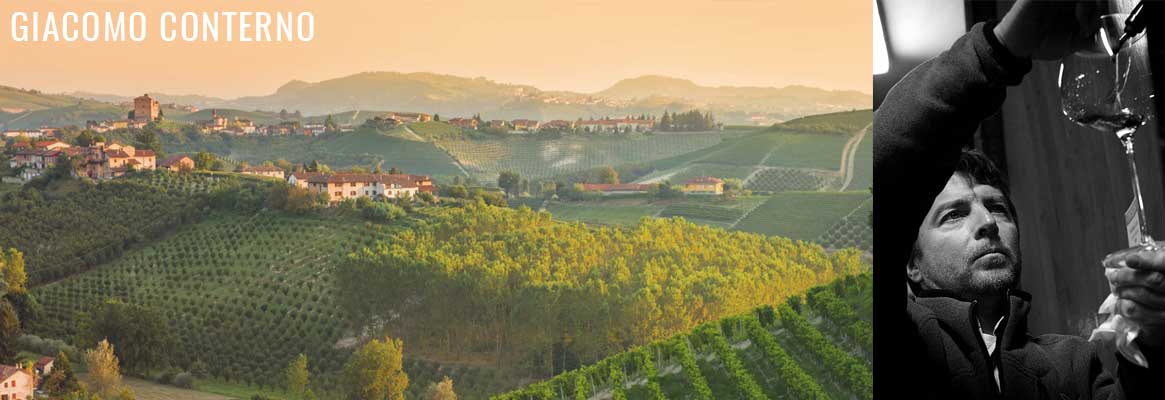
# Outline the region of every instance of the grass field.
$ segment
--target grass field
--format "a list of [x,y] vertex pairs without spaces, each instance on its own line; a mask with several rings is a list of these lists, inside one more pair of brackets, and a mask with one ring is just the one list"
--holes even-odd
[[676,156],[713,146],[721,141],[721,135],[717,133],[701,134],[665,135],[635,135],[628,137],[604,137],[570,138],[547,140],[531,138],[508,138],[502,139],[437,141],[438,145],[447,150],[456,158],[476,177],[484,182],[494,182],[501,171],[516,171],[523,177],[538,178],[549,177],[609,165],[619,165],[635,163],[645,163]]
[[462,134],[461,128],[444,122],[432,121],[413,123],[407,125],[410,129],[423,138],[430,140],[453,139],[460,138]]
[[818,238],[838,221],[862,204],[871,195],[861,192],[832,193],[826,192],[789,192],[773,194],[766,202],[755,209],[733,229],[745,231],[786,237],[799,240],[813,240]]

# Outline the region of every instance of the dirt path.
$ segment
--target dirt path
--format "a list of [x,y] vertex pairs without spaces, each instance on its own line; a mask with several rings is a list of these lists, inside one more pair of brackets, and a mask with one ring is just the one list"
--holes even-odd
[[402,126],[404,127],[404,129],[408,134],[411,140],[419,141],[423,142],[426,141],[425,139],[416,133],[406,124]]
[[839,191],[845,191],[852,182],[854,173],[854,159],[858,148],[861,141],[867,133],[872,124],[872,123],[864,127],[847,145],[846,151],[843,157],[844,172],[845,180]]

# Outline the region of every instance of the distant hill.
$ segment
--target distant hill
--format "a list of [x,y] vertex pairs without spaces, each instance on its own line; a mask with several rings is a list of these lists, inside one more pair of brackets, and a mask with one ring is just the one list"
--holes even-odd
[[[658,115],[667,110],[674,112],[697,108],[713,112],[718,120],[727,124],[768,125],[775,121],[787,120],[809,115],[869,108],[872,103],[871,95],[854,91],[833,91],[803,86],[763,87],[703,86],[689,80],[659,76],[646,76],[619,81],[609,88],[596,93],[583,93],[564,91],[545,91],[530,85],[497,82],[483,77],[472,78],[433,73],[367,72],[316,82],[291,80],[269,95],[224,99],[210,96],[149,93],[162,103],[194,106],[200,108],[299,112],[306,116],[319,116],[363,110],[382,110],[439,114],[447,118],[479,114],[486,119],[507,119],[528,118],[541,120],[586,118],[646,114]],[[73,91],[70,95],[46,95],[39,92],[0,87],[0,111],[11,113],[59,107],[78,103],[117,104],[131,101],[133,96]]]
[[594,95],[601,97],[615,99],[645,99],[662,97],[682,100],[704,105],[714,109],[746,111],[779,111],[784,110],[803,115],[818,114],[823,112],[867,108],[872,104],[870,95],[856,91],[833,91],[798,85],[775,88],[771,87],[701,86],[689,80],[651,75],[619,81],[611,87]]

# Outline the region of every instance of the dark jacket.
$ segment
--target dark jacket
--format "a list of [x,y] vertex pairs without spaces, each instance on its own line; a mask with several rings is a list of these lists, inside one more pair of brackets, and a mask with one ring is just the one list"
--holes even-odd
[[[989,359],[974,318],[974,305],[943,294],[927,293],[906,300],[904,320],[890,319],[889,329],[875,317],[876,334],[880,343],[895,343],[891,346],[881,345],[875,348],[876,394],[883,395],[888,385],[906,398],[961,399],[1013,398],[1018,399],[1165,399],[1165,379],[1160,380],[1156,394],[1146,390],[1152,371],[1133,365],[1118,355],[1117,381],[1101,367],[1097,346],[1078,337],[1059,335],[1031,336],[1027,330],[1027,315],[1030,298],[1016,291],[1010,298],[1010,308],[1000,332],[995,357]],[[888,94],[874,117],[875,229],[879,268],[893,270],[885,275],[899,278],[888,284],[876,285],[875,290],[902,290],[902,278],[917,231],[933,201],[952,174],[962,148],[968,144],[980,121],[997,111],[1004,100],[1007,86],[1019,84],[1031,68],[1031,62],[1011,56],[990,33],[990,25],[979,23],[955,43],[952,48],[908,73]],[[1157,376],[1165,378],[1165,357],[1147,354]],[[906,364],[909,369],[893,371],[888,368],[888,358]],[[992,365],[999,365],[1002,394],[995,385]]]
[[[989,356],[980,334],[975,312],[976,304],[961,301],[941,293],[925,292],[907,300],[909,350],[905,354],[916,371],[923,373],[910,389],[916,398],[937,399],[1151,399],[1165,398],[1165,380],[1151,381],[1152,371],[1136,366],[1119,356],[1118,381],[1105,371],[1093,344],[1077,336],[1051,335],[1031,336],[1027,329],[1027,315],[1030,304],[1029,294],[1013,290],[1009,295],[1009,311],[994,334],[997,338],[995,353]],[[994,379],[993,366],[998,366],[1000,380],[998,390]],[[1157,363],[1165,359],[1156,356]]]

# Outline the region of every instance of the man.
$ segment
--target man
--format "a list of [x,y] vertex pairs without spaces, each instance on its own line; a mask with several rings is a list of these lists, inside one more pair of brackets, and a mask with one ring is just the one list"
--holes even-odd
[[1164,345],[1165,297],[1165,259],[1155,255],[1140,255],[1121,260],[1105,260],[1114,267],[1107,275],[1122,314],[1147,327],[1137,340],[1152,370],[1138,366],[1119,355],[1115,377],[1102,369],[1098,352],[1112,352],[1078,337],[1061,335],[1030,336],[1026,322],[1031,297],[1017,289],[1023,264],[1015,215],[1001,175],[984,155],[963,150],[980,121],[1000,108],[1007,86],[1019,84],[1031,67],[1031,59],[1055,59],[1069,53],[1088,38],[1096,8],[1084,3],[1019,1],[999,23],[978,23],[946,52],[916,68],[888,93],[875,117],[876,245],[882,262],[905,269],[908,285],[904,319],[889,321],[898,331],[876,330],[879,340],[898,341],[893,354],[879,353],[875,356],[904,360],[911,370],[875,376],[875,386],[903,384],[907,398],[964,399],[1068,399],[1087,398],[1120,399],[1165,398],[1165,387],[1154,391],[1152,377],[1165,377]]

